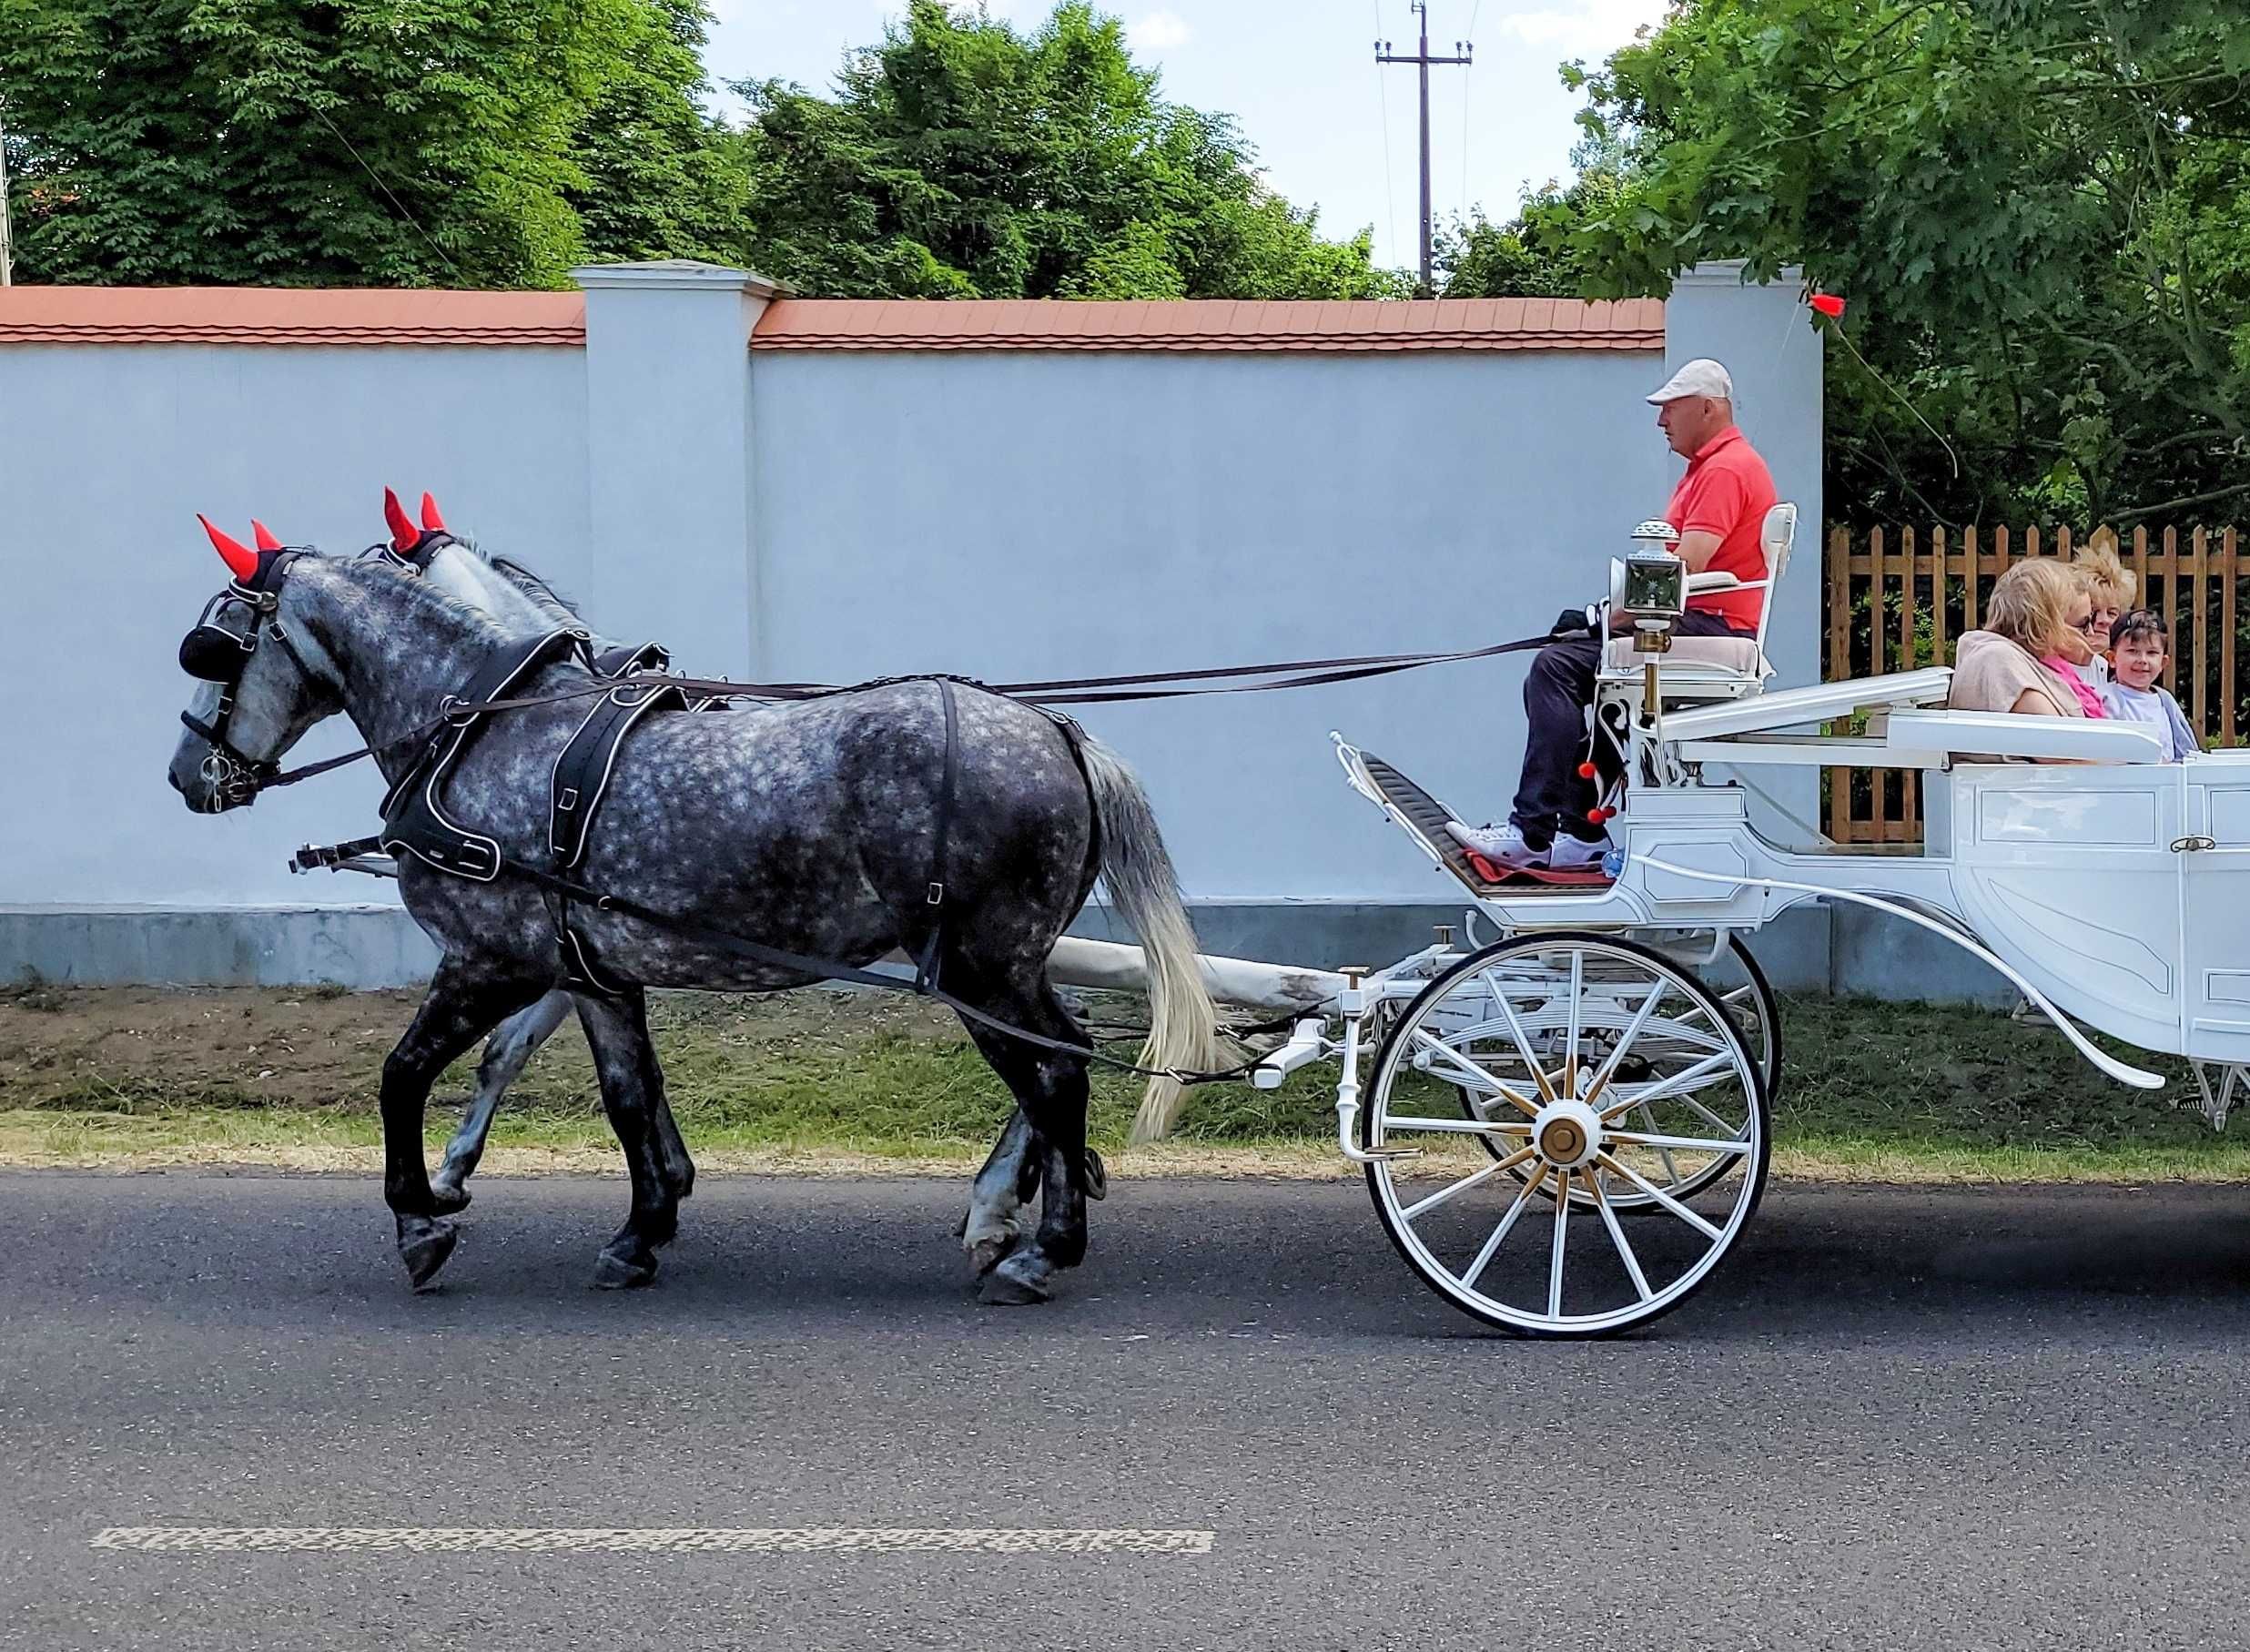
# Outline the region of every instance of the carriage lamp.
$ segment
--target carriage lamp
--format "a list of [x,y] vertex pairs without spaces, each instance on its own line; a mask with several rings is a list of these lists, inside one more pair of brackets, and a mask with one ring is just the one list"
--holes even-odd
[[1642,522],[1633,530],[1634,547],[1624,561],[1620,609],[1633,622],[1635,653],[1657,654],[1669,651],[1674,624],[1685,611],[1687,568],[1673,550],[1680,535],[1667,522],[1654,520]]

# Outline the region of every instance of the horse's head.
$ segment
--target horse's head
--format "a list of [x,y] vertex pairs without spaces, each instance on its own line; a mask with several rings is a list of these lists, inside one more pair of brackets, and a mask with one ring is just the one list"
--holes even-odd
[[244,546],[199,517],[232,579],[206,606],[179,645],[180,665],[202,684],[181,718],[185,730],[169,765],[169,782],[195,812],[216,813],[249,805],[285,754],[315,725],[341,709],[334,667],[309,629],[293,622],[289,600],[290,570],[313,553],[285,547],[260,523],[255,525],[256,549]]
[[388,542],[376,549],[407,570],[423,575],[432,586],[485,615],[511,633],[532,633],[580,623],[578,613],[541,580],[516,562],[491,555],[449,531],[432,494],[422,493],[419,522],[408,512],[394,490],[385,488],[384,511]]

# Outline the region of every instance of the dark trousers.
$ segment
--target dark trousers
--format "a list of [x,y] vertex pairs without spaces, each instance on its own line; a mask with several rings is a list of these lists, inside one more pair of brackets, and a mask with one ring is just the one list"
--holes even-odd
[[[1578,767],[1589,756],[1589,715],[1605,640],[1588,634],[1554,642],[1535,654],[1523,689],[1528,739],[1519,787],[1510,816],[1530,846],[1546,847],[1559,831],[1585,840],[1599,841],[1603,829],[1586,818],[1597,801],[1597,780],[1580,777]],[[1717,613],[1692,610],[1679,617],[1675,633],[1686,636],[1748,636]],[[1594,743],[1592,754],[1605,778],[1614,775],[1618,765],[1614,752],[1606,741]]]

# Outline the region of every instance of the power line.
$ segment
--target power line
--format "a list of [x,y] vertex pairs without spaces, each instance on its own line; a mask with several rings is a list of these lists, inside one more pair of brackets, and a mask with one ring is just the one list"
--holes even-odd
[[[1460,185],[1457,215],[1464,221],[1466,218],[1470,143],[1470,121],[1473,98],[1465,84],[1464,89]],[[1474,38],[1482,0],[1475,0],[1465,42],[1465,52],[1473,54]]]
[[1430,148],[1429,69],[1433,65],[1468,66],[1472,57],[1465,42],[1455,41],[1456,56],[1433,57],[1429,50],[1426,0],[1411,0],[1410,9],[1420,17],[1419,49],[1413,55],[1391,53],[1388,41],[1377,40],[1376,59],[1378,65],[1409,63],[1418,66],[1420,99],[1420,292],[1424,297],[1432,293],[1432,211]]
[[5,125],[0,125],[0,289],[12,285],[12,229],[9,210]]
[[[1395,198],[1393,185],[1392,159],[1388,139],[1387,93],[1378,59],[1377,78],[1383,148],[1385,189],[1391,246],[1395,248],[1399,239],[1396,224]],[[1381,0],[1373,0],[1377,28],[1377,49],[1379,54],[1383,46],[1382,33]]]
[[420,236],[457,276],[460,269],[440,245],[430,235],[374,169],[317,104],[307,104],[308,107],[317,116]]

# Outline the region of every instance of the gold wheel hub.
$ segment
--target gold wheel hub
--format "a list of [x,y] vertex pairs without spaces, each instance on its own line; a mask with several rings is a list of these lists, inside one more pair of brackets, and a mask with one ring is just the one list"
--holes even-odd
[[1576,1170],[1591,1162],[1602,1147],[1603,1134],[1599,1114],[1585,1101],[1568,1098],[1557,1100],[1542,1108],[1533,1125],[1532,1140],[1541,1159],[1550,1167],[1558,1170]]

